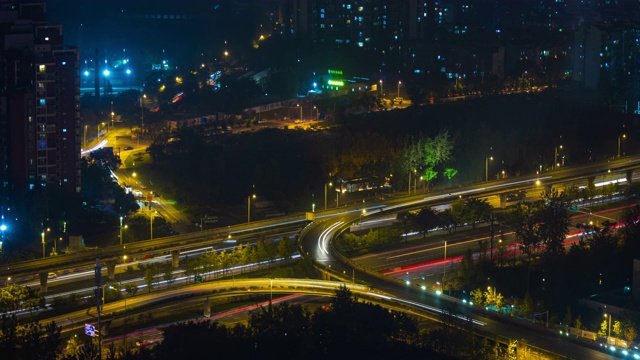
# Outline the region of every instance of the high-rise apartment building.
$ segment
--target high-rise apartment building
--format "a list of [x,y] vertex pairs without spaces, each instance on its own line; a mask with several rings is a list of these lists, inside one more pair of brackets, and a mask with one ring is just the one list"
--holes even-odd
[[67,194],[81,191],[79,58],[77,49],[64,45],[61,26],[46,23],[46,3],[29,2],[14,0],[0,0],[0,45],[2,49],[0,56],[0,175],[2,186],[10,188],[19,187],[31,188],[37,185],[60,185]]

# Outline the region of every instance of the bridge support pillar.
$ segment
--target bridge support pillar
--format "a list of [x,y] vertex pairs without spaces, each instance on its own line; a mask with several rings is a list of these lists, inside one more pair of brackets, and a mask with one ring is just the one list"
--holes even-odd
[[48,272],[41,272],[43,273],[39,273],[40,287],[41,293],[45,294],[48,290],[47,288]]
[[586,178],[587,182],[587,187],[589,188],[593,188],[595,181],[595,176],[591,176]]
[[179,266],[179,259],[180,251],[178,250],[174,250],[171,252],[172,258],[172,265],[175,269],[176,268]]
[[499,195],[500,201],[500,208],[504,209],[506,206],[507,194],[501,194]]
[[626,173],[626,180],[629,185],[632,184],[633,174],[633,170],[627,170]]
[[107,275],[109,279],[114,279],[115,277],[115,275],[116,261],[105,261],[105,264],[107,268]]
[[322,279],[325,280],[331,280],[331,278],[329,272],[326,271],[322,271]]

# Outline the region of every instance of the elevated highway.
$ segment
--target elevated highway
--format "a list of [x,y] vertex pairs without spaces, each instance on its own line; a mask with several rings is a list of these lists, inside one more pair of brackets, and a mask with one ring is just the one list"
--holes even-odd
[[[171,253],[173,257],[173,264],[178,267],[179,252],[208,245],[221,245],[226,241],[235,240],[240,244],[258,236],[268,236],[303,228],[308,224],[304,213],[285,217],[199,232],[195,232],[96,249],[92,249],[72,254],[67,254],[2,265],[0,269],[0,279],[15,278],[30,276],[35,273],[39,274],[42,292],[46,292],[47,272],[93,265],[98,257],[106,266],[108,276],[124,255],[135,257],[150,253]],[[590,182],[597,182],[616,175],[631,181],[635,170],[640,168],[640,156],[631,156],[609,161],[593,163],[579,166],[564,167],[554,171],[491,181],[423,194],[391,196],[383,199],[370,200],[366,204],[351,207],[327,210],[315,214],[315,222],[323,223],[327,220],[338,221],[345,216],[356,214],[360,215],[362,210],[366,209],[367,217],[381,212],[388,213],[419,208],[429,205],[446,204],[461,198],[502,194],[522,190],[541,190],[571,184],[581,184],[585,186]]]

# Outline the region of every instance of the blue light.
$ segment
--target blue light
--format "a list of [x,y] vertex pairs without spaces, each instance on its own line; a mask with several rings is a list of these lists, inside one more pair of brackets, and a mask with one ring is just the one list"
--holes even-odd
[[126,71],[126,75],[127,73],[128,75],[131,74],[131,70],[129,69],[127,69]]
[[3,232],[7,230],[7,226],[5,224],[1,224],[3,225],[0,225],[0,231],[4,231]]
[[89,76],[89,72],[87,71],[85,71],[84,74],[85,76]]
[[103,75],[107,77],[110,75],[110,71],[107,69],[106,68],[103,72]]

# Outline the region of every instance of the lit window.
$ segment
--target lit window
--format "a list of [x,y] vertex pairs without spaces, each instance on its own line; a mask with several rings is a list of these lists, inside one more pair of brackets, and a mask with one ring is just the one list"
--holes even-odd
[[45,72],[46,70],[46,65],[42,64],[40,65],[39,66],[39,72]]
[[39,101],[40,106],[46,106],[46,99],[42,98],[40,98]]

